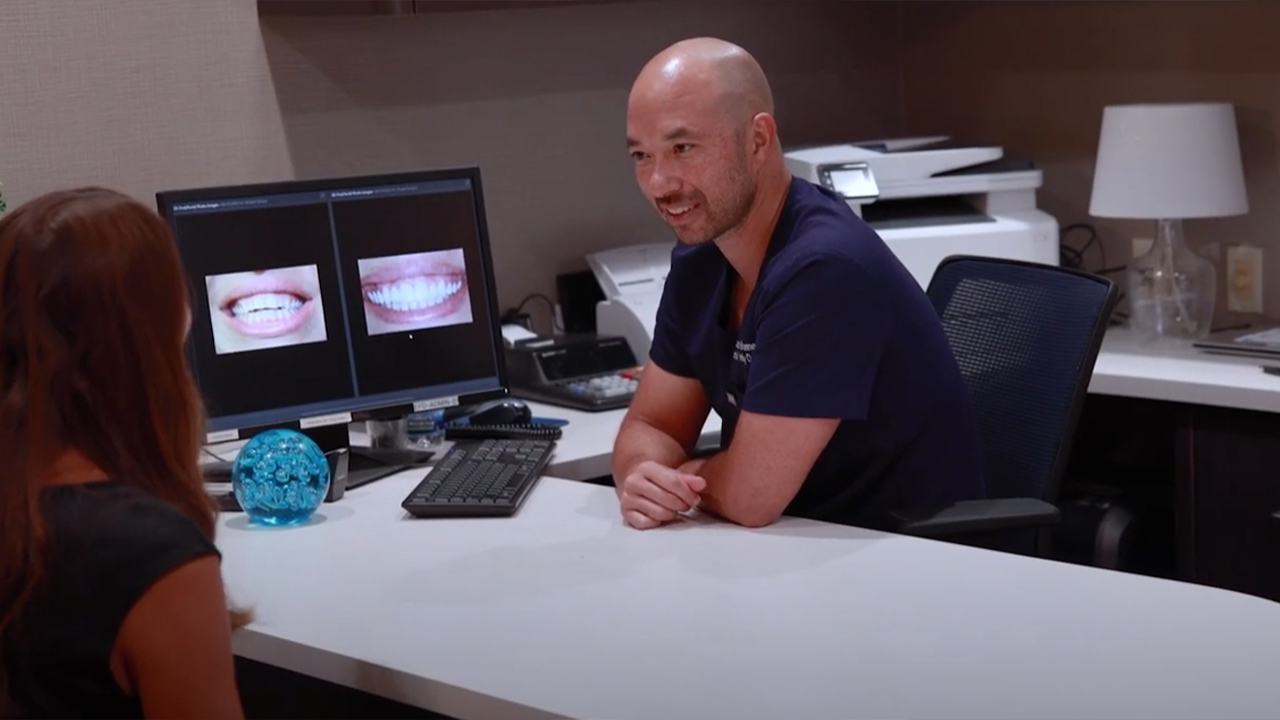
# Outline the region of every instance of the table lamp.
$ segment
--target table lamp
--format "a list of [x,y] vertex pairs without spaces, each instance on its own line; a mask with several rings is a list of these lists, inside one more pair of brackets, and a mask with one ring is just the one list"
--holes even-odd
[[1216,272],[1213,263],[1189,250],[1183,235],[1182,219],[1236,216],[1248,212],[1246,193],[1233,105],[1226,103],[1114,105],[1104,108],[1089,214],[1098,217],[1154,220],[1156,224],[1152,249],[1130,261],[1127,272],[1131,332],[1146,341],[1165,339],[1193,340],[1204,337],[1211,327],[1216,293]]

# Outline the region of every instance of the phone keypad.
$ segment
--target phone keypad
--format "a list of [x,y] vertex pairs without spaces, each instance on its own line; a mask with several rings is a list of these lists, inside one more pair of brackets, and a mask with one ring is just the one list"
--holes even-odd
[[634,369],[576,380],[566,384],[570,391],[577,395],[591,396],[605,398],[615,397],[634,394],[637,387],[640,373],[638,369]]

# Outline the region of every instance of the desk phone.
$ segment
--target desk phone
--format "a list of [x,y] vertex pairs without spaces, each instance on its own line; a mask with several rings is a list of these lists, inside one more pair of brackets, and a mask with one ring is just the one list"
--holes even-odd
[[641,373],[635,356],[624,337],[589,334],[573,334],[564,336],[540,337],[520,341],[505,350],[513,393],[524,398],[579,410],[598,411],[627,407],[634,395]]

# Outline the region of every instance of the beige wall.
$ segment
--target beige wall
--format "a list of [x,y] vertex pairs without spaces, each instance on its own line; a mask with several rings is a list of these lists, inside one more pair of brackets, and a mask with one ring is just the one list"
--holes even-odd
[[[1187,221],[1187,234],[1194,244],[1212,253],[1211,245],[1254,244],[1265,248],[1265,309],[1270,316],[1280,315],[1280,163],[1275,142],[1280,126],[1280,2],[1259,0],[1235,2],[903,2],[904,107],[906,128],[912,132],[949,132],[1004,145],[1008,151],[1030,155],[1046,172],[1040,203],[1064,223],[1088,221],[1100,229],[1107,243],[1107,261],[1114,266],[1129,260],[1129,237],[1151,235],[1147,224],[1090,218],[1086,213],[1103,106],[1114,103],[1169,101],[1228,101],[1236,104],[1251,212],[1241,218]],[[1249,319],[1221,314],[1222,322]],[[1101,259],[1094,254],[1089,267],[1098,269]],[[1224,285],[1219,263],[1219,288]]]
[[262,17],[254,0],[2,0],[0,10],[0,177],[10,207],[52,188],[91,183],[110,185],[151,204],[159,189],[479,164],[483,171],[501,301],[510,305],[534,290],[552,294],[555,273],[584,267],[583,254],[594,249],[668,237],[635,188],[622,142],[627,87],[642,62],[667,43],[688,35],[715,34],[743,43],[761,58],[775,85],[784,142],[821,142],[892,132],[901,122],[897,8],[879,3],[769,2],[569,4],[563,7],[476,12],[452,2],[448,12],[376,17]]
[[[626,95],[635,73],[654,52],[682,37],[709,33],[742,43],[760,58],[774,85],[784,143],[826,142],[893,131],[900,123],[897,7],[875,3],[789,2],[694,3],[670,1],[380,17],[264,17],[262,30],[295,170],[299,178],[477,164],[482,170],[501,303],[507,307],[534,290],[553,294],[555,273],[587,268],[582,256],[592,250],[671,237],[637,190],[623,143]],[[538,305],[529,305],[539,323],[547,322]]]
[[554,273],[583,267],[582,254],[598,248],[667,237],[634,185],[621,143],[627,87],[640,64],[655,50],[682,36],[711,33],[741,42],[760,58],[775,85],[785,143],[832,142],[899,132],[943,132],[998,144],[1033,157],[1047,172],[1040,202],[1063,222],[1092,221],[1104,231],[1110,265],[1128,259],[1128,237],[1149,233],[1142,224],[1090,219],[1086,209],[1101,110],[1106,103],[1150,100],[1220,99],[1237,103],[1252,210],[1243,218],[1188,223],[1195,244],[1248,242],[1267,248],[1267,310],[1280,316],[1280,162],[1275,143],[1280,124],[1280,4],[1265,0],[1230,2],[633,2],[375,17],[259,17],[255,0],[3,0],[0,9],[0,177],[11,206],[51,188],[87,183],[111,184],[150,203],[156,189],[476,164],[483,168],[501,299],[508,305],[532,291],[552,292]]
[[255,0],[3,0],[0,4],[0,181],[9,207],[54,188],[94,183],[118,188],[152,206],[158,189],[285,178],[291,174],[287,145],[259,31]]

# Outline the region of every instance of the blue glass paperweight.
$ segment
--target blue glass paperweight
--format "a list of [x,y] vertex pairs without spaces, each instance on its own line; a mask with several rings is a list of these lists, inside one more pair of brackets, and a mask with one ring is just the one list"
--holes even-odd
[[275,526],[297,525],[308,521],[326,497],[330,480],[329,465],[324,453],[312,439],[301,433],[290,429],[276,428],[257,434],[241,448],[232,466],[232,489],[237,501],[251,522]]

